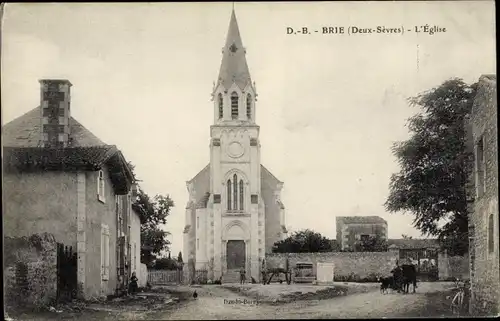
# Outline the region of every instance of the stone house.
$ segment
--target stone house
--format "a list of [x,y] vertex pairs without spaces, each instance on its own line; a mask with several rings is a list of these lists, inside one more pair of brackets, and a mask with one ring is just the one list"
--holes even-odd
[[479,78],[477,93],[466,126],[468,137],[468,145],[474,156],[474,166],[471,177],[473,189],[469,188],[469,236],[470,274],[473,304],[470,305],[473,313],[497,314],[500,310],[499,289],[500,280],[499,257],[499,229],[498,196],[498,157],[497,104],[497,87],[496,75],[484,75]]
[[3,164],[4,168],[3,187],[3,219],[5,236],[28,236],[38,233],[51,233],[59,244],[70,247],[77,253],[77,280],[86,298],[112,294],[125,285],[131,272],[138,265],[132,259],[140,256],[140,217],[130,209],[135,183],[133,175],[122,153],[113,145],[107,145],[94,135],[71,116],[70,89],[72,85],[68,80],[41,80],[41,102],[39,106],[3,126]]
[[388,237],[388,224],[384,219],[378,216],[338,216],[336,219],[336,239],[342,251],[350,250],[354,250],[355,243],[363,239],[364,238],[378,236],[386,240]]

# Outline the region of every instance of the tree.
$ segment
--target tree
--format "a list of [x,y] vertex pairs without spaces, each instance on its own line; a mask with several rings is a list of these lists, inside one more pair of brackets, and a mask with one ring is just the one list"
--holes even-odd
[[[137,195],[132,205],[133,209],[140,215],[141,223],[141,262],[149,266],[155,261],[157,255],[163,250],[168,250],[170,242],[167,238],[170,234],[169,232],[165,231],[160,228],[160,224],[166,224],[166,220],[172,207],[174,207],[174,202],[169,196],[157,195],[152,198],[138,186],[137,191]],[[133,164],[129,163],[131,170],[135,178],[134,168],[136,167]]]
[[308,229],[306,229],[294,233],[286,239],[276,242],[273,246],[272,251],[275,253],[292,253],[315,252],[323,252],[332,251],[332,241],[325,237],[320,234]]
[[[409,99],[410,105],[421,108],[421,112],[409,119],[408,127],[412,136],[408,140],[395,143],[392,150],[401,167],[400,172],[392,175],[389,188],[390,192],[384,207],[391,213],[397,212],[410,213],[414,216],[413,225],[423,233],[429,236],[437,236],[442,246],[454,255],[464,254],[468,248],[467,182],[472,168],[472,154],[467,150],[465,124],[466,116],[470,113],[477,86],[464,83],[461,79],[450,79],[436,88]],[[438,225],[442,220],[447,222],[442,226]]]
[[177,261],[171,258],[160,258],[155,261],[154,268],[157,269],[170,270],[174,270],[178,269],[178,266]]
[[413,237],[411,236],[407,236],[409,235],[402,234],[402,238],[405,239],[413,239]]
[[383,252],[387,251],[388,245],[386,240],[377,235],[375,236],[369,236],[365,238],[363,238],[355,243],[354,246],[356,252]]
[[177,259],[178,263],[182,264],[183,262],[182,254],[183,253],[179,252],[178,257]]

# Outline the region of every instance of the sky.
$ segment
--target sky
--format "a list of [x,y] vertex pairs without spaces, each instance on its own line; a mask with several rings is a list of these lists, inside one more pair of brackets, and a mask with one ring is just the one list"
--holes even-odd
[[[291,232],[308,228],[335,239],[335,216],[379,215],[388,221],[389,238],[399,238],[403,234],[420,237],[420,233],[412,227],[412,215],[386,212],[383,205],[387,197],[390,175],[400,170],[390,149],[393,143],[409,137],[406,120],[419,110],[407,105],[407,98],[437,86],[449,78],[458,77],[473,83],[483,74],[496,73],[494,1],[432,2],[323,2],[235,3],[235,9],[251,75],[259,94],[256,109],[257,124],[261,127],[261,161],[284,185],[282,199],[286,207],[286,225]],[[169,194],[175,203],[165,228],[171,233],[171,252],[176,255],[182,248],[182,236],[188,193],[185,183],[209,163],[209,127],[213,121],[213,105],[210,94],[219,69],[232,6],[230,2],[208,3],[122,3],[118,4],[50,3],[6,4],[2,28],[1,84],[2,124],[6,123],[39,105],[39,78],[66,78],[72,82],[72,116],[107,144],[115,144],[136,167],[141,186],[149,195]],[[404,34],[320,34],[324,27],[367,27],[404,28]],[[431,34],[406,31],[425,24],[446,28],[446,32]],[[287,35],[287,27],[320,30],[310,35]]]

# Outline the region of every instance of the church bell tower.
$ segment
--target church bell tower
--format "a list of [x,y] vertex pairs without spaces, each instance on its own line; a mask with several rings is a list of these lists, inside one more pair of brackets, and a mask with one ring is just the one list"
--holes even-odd
[[[256,123],[256,95],[255,85],[252,81],[246,59],[246,51],[241,38],[235,12],[233,7],[225,44],[222,50],[222,59],[218,78],[214,85],[212,96],[214,112],[213,124],[210,129],[211,138],[210,147],[210,192],[213,196],[213,240],[222,240],[221,244],[215,241],[214,251],[223,257],[221,267],[222,273],[229,269],[239,267],[244,261],[248,272],[259,269],[253,266],[257,259],[259,243],[258,235],[259,203],[261,203],[261,176],[259,127]],[[236,258],[233,268],[231,259],[225,259],[230,253],[244,253],[245,258]]]

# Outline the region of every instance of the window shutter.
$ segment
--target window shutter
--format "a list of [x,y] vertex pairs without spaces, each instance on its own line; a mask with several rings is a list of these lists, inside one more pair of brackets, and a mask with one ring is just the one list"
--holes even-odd
[[106,242],[105,246],[106,250],[106,254],[105,271],[106,277],[109,278],[109,274],[110,256],[110,246],[109,241],[110,243],[109,236],[109,229],[107,229],[106,232]]
[[109,278],[109,265],[110,259],[109,254],[110,256],[109,249],[110,251],[109,236],[109,228],[108,226],[103,224],[101,229],[102,233],[101,240],[101,251],[102,273],[102,280],[108,280]]
[[105,241],[105,237],[103,227],[101,230],[101,268],[101,276],[103,280],[105,276],[105,254],[104,250],[105,246],[104,247]]
[[97,183],[97,195],[100,196],[101,194],[101,182],[100,184],[101,180],[100,178],[101,176],[101,171],[98,172]]

